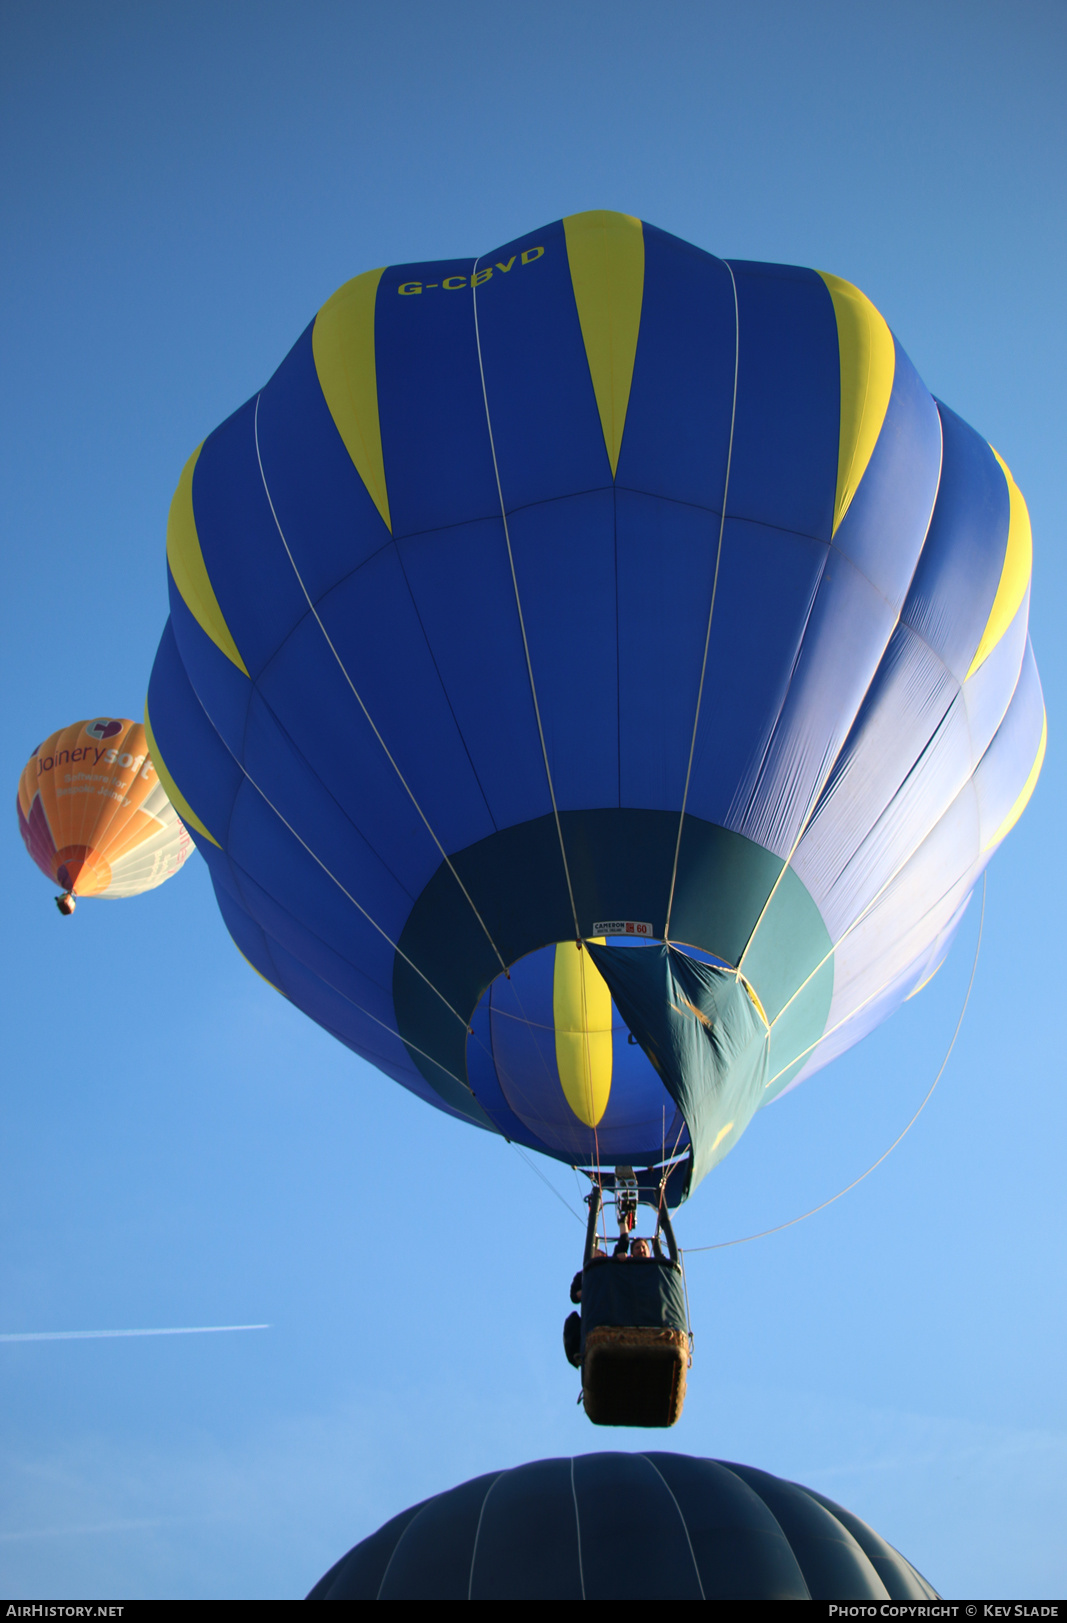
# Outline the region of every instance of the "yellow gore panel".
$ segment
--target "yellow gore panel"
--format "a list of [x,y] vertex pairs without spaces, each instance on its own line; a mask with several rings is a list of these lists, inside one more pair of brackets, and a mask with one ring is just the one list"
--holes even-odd
[[1047,745],[1047,711],[1043,715],[1042,730],[1036,757],[1022,790],[1002,823],[992,838],[983,848],[983,852],[999,844],[1007,835],[1019,820],[1031,797],[1042,767]]
[[167,529],[167,559],[171,574],[182,598],[202,629],[223,653],[247,676],[248,672],[224,619],[205,566],[196,528],[192,496],[193,475],[202,444],[187,461],[171,504]]
[[387,527],[392,531],[383,459],[377,391],[374,334],[375,302],[384,267],[361,274],[344,284],[318,312],[313,331],[313,353],[319,382],[336,427],[365,486]]
[[153,734],[146,705],[145,720],[145,730],[152,763],[172,805],[181,819],[188,827],[192,827],[218,847],[218,842],[195,813],[184,798],[166,767]]
[[738,978],[753,1004],[764,1026],[770,1031],[770,1025],[763,1005],[754,988],[744,975],[738,974]]
[[643,296],[644,258],[643,228],[640,219],[599,209],[563,219],[570,271],[585,348],[613,479],[617,469],[633,375]]
[[835,534],[853,499],[869,463],[888,410],[895,373],[895,342],[886,322],[871,301],[852,284],[829,273],[819,272],[831,295],[838,329],[840,368],[840,428],[838,473],[833,526]]
[[563,1091],[571,1110],[586,1126],[596,1127],[607,1106],[612,1080],[612,1001],[607,985],[588,954],[574,942],[563,942],[556,945],[553,984],[553,1016],[557,1065]]
[[712,1144],[711,1149],[713,1153],[716,1150],[725,1137],[731,1132],[735,1124],[733,1119],[720,1128]]
[[1030,582],[1032,569],[1032,530],[1026,503],[1007,466],[994,448],[990,447],[1004,474],[1008,487],[1010,508],[1008,537],[1001,577],[989,617],[967,676],[973,675],[1000,640],[1016,615]]

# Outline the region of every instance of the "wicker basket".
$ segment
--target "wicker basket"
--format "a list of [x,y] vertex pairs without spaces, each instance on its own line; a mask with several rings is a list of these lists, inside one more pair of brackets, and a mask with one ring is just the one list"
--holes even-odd
[[682,1415],[690,1358],[688,1334],[683,1330],[651,1327],[622,1327],[600,1326],[591,1330],[586,1337],[583,1367],[584,1406],[589,1419],[596,1424],[647,1427],[669,1427]]

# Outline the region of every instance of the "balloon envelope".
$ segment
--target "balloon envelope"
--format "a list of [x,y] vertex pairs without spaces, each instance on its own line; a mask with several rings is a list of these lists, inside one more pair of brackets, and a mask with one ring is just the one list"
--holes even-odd
[[130,720],[101,717],[75,723],[51,735],[37,748],[21,774],[17,798],[19,828],[30,855],[44,874],[54,883],[78,897],[124,898],[152,889],[179,870],[194,846],[169,800],[150,759],[143,725]]
[[348,1552],[315,1586],[308,1599],[820,1599],[840,1601],[937,1600],[936,1592],[904,1558],[858,1517],[815,1492],[751,1467],[669,1453],[600,1453],[535,1462],[476,1478],[405,1510]]
[[167,528],[171,611],[148,694],[153,755],[209,864],[222,915],[239,948],[267,980],[351,1048],[430,1103],[569,1162],[646,1162],[691,1148],[693,1183],[735,1143],[756,1109],[857,1041],[938,970],[985,863],[1023,810],[1044,757],[1044,705],[1027,634],[1032,539],[1024,501],[1000,456],[926,389],[881,315],[857,288],[826,272],[719,259],[626,215],[574,215],[478,258],[398,266],[359,275],[330,298],[263,390],[210,435],[184,468]]

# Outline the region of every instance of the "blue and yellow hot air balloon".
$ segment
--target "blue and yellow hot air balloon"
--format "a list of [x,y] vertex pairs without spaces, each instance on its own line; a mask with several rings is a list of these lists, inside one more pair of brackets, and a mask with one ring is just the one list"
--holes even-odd
[[719,259],[630,216],[596,211],[569,217],[479,258],[396,266],[355,277],[327,302],[265,387],[207,438],[183,470],[168,525],[171,612],[149,687],[150,748],[173,801],[208,862],[222,915],[242,954],[283,994],[375,1067],[439,1108],[573,1165],[680,1163],[688,1191],[734,1145],[755,1111],[860,1039],[939,969],[983,867],[1024,809],[1041,767],[1047,727],[1027,630],[1032,543],[1026,506],[1001,456],[926,389],[881,315],[856,287],[827,272]]

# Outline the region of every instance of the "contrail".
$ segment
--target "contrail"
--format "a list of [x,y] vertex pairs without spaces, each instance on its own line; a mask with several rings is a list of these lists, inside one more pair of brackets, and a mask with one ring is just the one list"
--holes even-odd
[[256,1330],[270,1328],[270,1324],[246,1324],[240,1325],[167,1328],[86,1330],[0,1334],[0,1343],[65,1340],[201,1334]]

